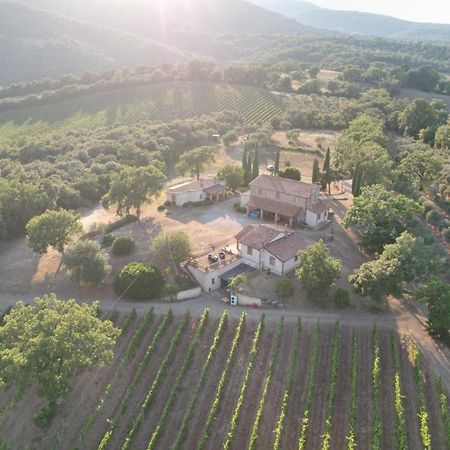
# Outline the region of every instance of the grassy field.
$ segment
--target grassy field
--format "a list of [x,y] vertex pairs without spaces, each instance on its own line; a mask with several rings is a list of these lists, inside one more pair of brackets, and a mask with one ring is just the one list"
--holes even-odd
[[448,397],[412,344],[389,329],[354,328],[337,324],[304,323],[294,320],[276,322],[263,319],[257,323],[242,317],[239,322],[224,315],[220,320],[209,317],[206,311],[201,317],[177,316],[169,312],[163,317],[150,311],[143,317],[114,318],[118,326],[127,327],[117,347],[116,357],[112,366],[79,375],[75,381],[74,390],[58,408],[58,414],[50,428],[44,431],[33,426],[32,418],[40,404],[34,392],[16,404],[10,391],[0,395],[0,436],[5,448],[66,449],[250,449],[273,448],[325,449],[370,448],[375,449],[422,448],[445,449],[449,443],[448,414]]
[[265,89],[248,86],[209,82],[167,82],[112,91],[60,102],[43,106],[27,107],[11,111],[0,113],[0,123],[14,122],[16,124],[45,122],[50,123],[64,122],[75,117],[79,120],[87,120],[91,118],[97,125],[130,124],[145,121],[156,121],[167,122],[176,119],[183,119],[228,110],[239,112],[245,122],[250,123],[266,122],[281,112],[281,106],[278,98]]

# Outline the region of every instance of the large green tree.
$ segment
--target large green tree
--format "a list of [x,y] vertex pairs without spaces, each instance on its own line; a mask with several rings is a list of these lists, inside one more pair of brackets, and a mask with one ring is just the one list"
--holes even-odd
[[327,296],[330,287],[340,276],[342,266],[341,261],[330,256],[329,251],[327,247],[321,239],[307,248],[299,254],[300,264],[296,272],[297,277],[310,296],[316,299],[322,299]]
[[417,203],[403,195],[399,195],[393,192],[386,190],[382,185],[374,185],[369,187],[365,187],[360,196],[355,199],[353,204],[346,213],[343,224],[346,228],[355,227],[359,229],[362,235],[360,245],[365,252],[369,254],[381,253],[385,245],[395,242],[395,240],[402,232],[406,230],[405,222],[421,209]]
[[195,176],[199,181],[201,172],[211,163],[214,161],[214,148],[206,146],[202,146],[194,149],[183,153],[180,158],[179,162],[176,167],[178,172],[182,174],[190,173],[191,176]]
[[395,243],[386,245],[383,252],[378,259],[365,263],[358,269],[349,276],[349,281],[357,290],[361,295],[371,297],[373,301],[378,302],[382,300],[386,295],[401,295],[406,284],[414,281],[417,282],[429,276],[435,269],[435,264],[432,257],[432,250],[426,245],[421,237],[416,238],[407,232],[404,232],[397,238]]
[[409,178],[419,189],[421,191],[428,187],[430,183],[437,180],[443,169],[444,161],[433,149],[430,149],[421,151],[420,150],[412,152],[402,159],[399,170]]
[[71,379],[78,370],[92,367],[97,364],[106,364],[112,360],[115,342],[120,333],[110,321],[102,321],[97,316],[99,304],[78,304],[74,300],[66,301],[59,300],[54,294],[35,299],[35,304],[29,305],[19,302],[4,319],[4,323],[0,328],[0,380],[5,386],[14,385],[20,394],[33,385],[38,385],[40,395],[52,402],[69,392]]
[[224,180],[228,188],[235,190],[244,183],[244,172],[242,168],[236,165],[229,164],[220,169],[217,176],[219,180]]
[[101,250],[99,243],[95,241],[85,240],[81,240],[66,250],[64,255],[62,261],[69,271],[71,279],[80,284],[84,283],[88,285],[96,286],[100,285],[111,271],[109,264],[109,256]]
[[31,219],[26,226],[26,232],[28,244],[35,253],[46,254],[50,246],[63,255],[66,245],[70,243],[76,235],[82,232],[82,226],[80,222],[80,216],[74,212],[61,209],[59,210],[49,210],[42,214]]
[[450,149],[450,125],[443,125],[437,129],[435,136],[435,146],[438,148],[446,149]]
[[35,182],[30,182],[17,178],[10,180],[0,178],[0,213],[4,238],[11,236],[15,236],[24,233],[26,225],[32,217],[43,213],[48,209],[53,209],[56,204],[57,192],[51,188],[49,183],[39,181]]
[[399,120],[402,130],[406,134],[413,137],[418,138],[421,131],[429,129],[431,133],[431,140],[433,140],[436,130],[442,125],[446,124],[448,119],[448,113],[445,105],[441,102],[434,100],[430,102],[424,99],[418,98],[407,105],[404,110],[400,113]]
[[368,142],[377,144],[384,147],[386,146],[387,140],[384,134],[384,125],[382,121],[369,115],[364,114],[351,121],[344,135],[349,139],[360,145]]
[[160,233],[153,241],[150,247],[150,249],[157,261],[163,266],[173,268],[176,273],[178,273],[178,269],[181,263],[187,260],[191,255],[191,249],[189,237],[187,234],[182,231],[168,231]]
[[110,206],[115,204],[117,214],[121,216],[129,214],[132,208],[136,208],[136,216],[140,217],[142,205],[147,201],[149,201],[160,194],[164,186],[165,177],[163,173],[159,168],[152,164],[146,167],[134,168],[136,167],[125,167],[117,174],[113,177],[109,191],[102,199],[102,204],[105,209],[109,209]]
[[432,277],[427,283],[420,287],[417,293],[417,298],[428,306],[429,315],[428,322],[428,328],[431,334],[443,340],[448,344],[450,344],[450,284],[446,283],[435,277]]

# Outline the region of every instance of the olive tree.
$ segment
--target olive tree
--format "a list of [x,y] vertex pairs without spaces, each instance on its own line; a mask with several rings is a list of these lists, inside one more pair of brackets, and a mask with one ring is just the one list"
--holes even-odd
[[330,256],[329,251],[327,247],[322,240],[312,244],[299,254],[300,259],[300,263],[299,267],[296,271],[296,275],[299,280],[310,296],[314,298],[319,299],[327,296],[330,287],[340,276],[342,265],[341,261]]
[[181,155],[179,162],[176,167],[178,172],[183,175],[188,172],[193,176],[197,176],[196,177],[198,181],[200,178],[200,173],[204,170],[206,166],[214,161],[214,149],[211,147],[203,146],[186,152]]
[[71,279],[79,284],[83,283],[89,285],[96,286],[100,285],[111,271],[109,263],[109,256],[101,250],[99,243],[95,241],[86,240],[77,242],[76,244],[68,248],[63,256],[63,263],[69,271]]
[[69,392],[71,379],[78,370],[90,368],[98,364],[103,365],[112,361],[115,342],[120,333],[110,321],[98,318],[99,303],[79,304],[74,300],[62,301],[53,294],[35,300],[34,304],[29,305],[19,302],[3,320],[3,324],[0,328],[0,384],[4,386],[15,386],[18,394],[22,394],[32,386],[37,385],[39,395],[47,399],[52,407],[55,408],[55,400]]
[[28,244],[35,253],[43,254],[47,253],[49,247],[53,248],[62,255],[67,244],[69,244],[76,235],[82,232],[82,226],[80,222],[80,216],[74,212],[61,209],[59,210],[49,210],[42,214],[31,219],[26,226],[26,232]]

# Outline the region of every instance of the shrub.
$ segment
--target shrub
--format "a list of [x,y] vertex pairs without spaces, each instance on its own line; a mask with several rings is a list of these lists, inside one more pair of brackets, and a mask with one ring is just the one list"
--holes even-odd
[[350,297],[349,292],[346,288],[339,287],[336,291],[333,297],[333,301],[336,306],[340,308],[342,308],[346,307],[350,305]]
[[443,215],[437,210],[435,209],[430,209],[426,214],[426,221],[433,225],[438,226],[444,219]]
[[140,300],[159,298],[165,285],[165,281],[160,271],[155,267],[142,263],[135,262],[124,267],[116,276],[114,282],[114,289],[117,294],[124,297],[135,300]]
[[67,268],[70,274],[70,278],[78,284],[85,284],[93,286],[97,286],[102,283],[111,270],[109,263],[109,256],[101,250],[99,243],[96,241],[85,240],[87,241],[80,241],[68,248],[63,256],[62,261]]
[[434,203],[428,200],[424,200],[422,203],[421,201],[423,209],[425,214],[426,214],[430,211],[434,209]]
[[234,210],[239,213],[246,213],[247,211],[246,207],[243,206],[239,203],[235,203],[233,206]]
[[443,230],[442,233],[443,238],[447,241],[446,242],[450,243],[450,228],[447,228]]
[[113,235],[109,234],[105,234],[102,240],[101,245],[102,248],[107,248],[111,247],[114,242],[115,238]]
[[133,223],[139,220],[137,216],[130,214],[120,218],[120,219],[107,225],[105,228],[105,233],[111,233],[111,232],[121,228],[131,223]]
[[34,422],[36,426],[42,429],[47,428],[51,423],[56,414],[56,407],[54,403],[50,402],[48,406],[42,408],[34,418]]
[[117,256],[129,255],[134,250],[135,246],[135,242],[132,236],[120,236],[115,239],[112,245],[112,253]]
[[176,284],[166,284],[163,290],[163,295],[168,297],[176,295],[180,290],[180,286]]
[[439,229],[441,232],[445,230],[446,229],[450,228],[450,221],[446,219],[442,221],[439,226]]
[[291,180],[300,181],[301,179],[301,173],[298,169],[291,167],[287,167],[285,171],[284,172],[280,172],[280,176],[284,178],[293,179]]
[[294,293],[294,286],[291,280],[287,279],[288,278],[284,278],[280,280],[279,280],[276,285],[276,292],[278,296],[282,298],[286,298],[290,296]]

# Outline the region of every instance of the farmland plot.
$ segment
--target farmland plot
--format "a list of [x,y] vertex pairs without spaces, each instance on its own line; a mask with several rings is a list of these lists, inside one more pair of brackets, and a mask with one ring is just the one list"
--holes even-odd
[[[62,403],[52,425],[45,432],[35,428],[32,419],[40,402],[33,391],[4,412],[4,419],[0,424],[0,448],[67,449],[240,449],[370,449],[445,449],[450,439],[449,396],[441,382],[432,375],[416,347],[390,330],[318,324],[307,321],[274,321],[262,316],[258,322],[250,321],[244,312],[239,320],[229,318],[226,312],[219,319],[211,318],[206,310],[199,318],[186,313],[180,317],[170,311],[162,317],[150,310],[144,317],[118,317],[115,322],[124,329],[112,366],[77,375],[74,381],[74,390]],[[0,394],[0,405],[7,406],[11,398],[11,391]]]

